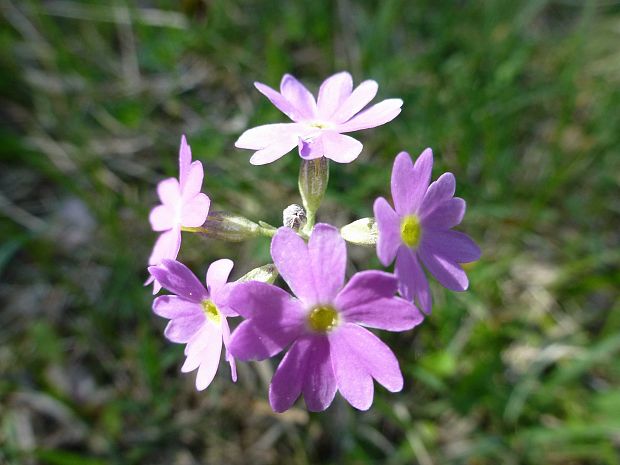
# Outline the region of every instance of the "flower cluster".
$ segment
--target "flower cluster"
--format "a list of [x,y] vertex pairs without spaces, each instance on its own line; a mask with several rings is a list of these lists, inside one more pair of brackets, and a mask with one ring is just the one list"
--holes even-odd
[[[382,196],[374,201],[374,217],[359,219],[339,229],[331,225],[316,222],[316,214],[327,187],[330,160],[346,164],[358,158],[363,144],[344,133],[375,127],[391,121],[401,112],[402,99],[388,99],[366,108],[379,89],[376,81],[366,80],[354,89],[350,73],[340,72],[323,81],[316,99],[294,76],[284,75],[278,91],[258,82],[254,86],[294,122],[263,125],[244,132],[234,145],[255,151],[250,160],[254,166],[273,162],[297,147],[300,158],[299,189],[303,206],[289,205],[284,211],[283,226],[278,228],[261,221],[255,222],[227,211],[210,212],[210,198],[201,192],[204,173],[200,161],[192,161],[189,144],[182,137],[179,158],[179,177],[160,181],[157,190],[161,203],[150,212],[151,229],[161,233],[149,259],[149,280],[156,295],[162,287],[173,293],[154,298],[153,313],[170,320],[163,334],[172,342],[186,344],[183,372],[197,370],[196,388],[203,391],[213,380],[220,361],[223,346],[233,381],[237,379],[235,360],[265,360],[284,352],[269,387],[269,402],[276,413],[289,409],[302,394],[309,411],[325,411],[338,392],[354,407],[364,411],[372,405],[375,381],[392,393],[403,389],[403,378],[396,355],[369,328],[391,331],[407,331],[422,323],[432,306],[429,283],[421,264],[447,289],[465,291],[469,282],[460,264],[479,260],[480,250],[466,234],[451,230],[463,220],[465,201],[455,196],[455,178],[447,172],[431,183],[433,152],[427,148],[414,163],[405,151],[395,158],[390,186],[394,208]],[[242,241],[261,236],[271,237],[271,263],[255,269],[233,282],[228,281],[234,263],[228,259],[216,260],[207,269],[206,286],[184,265],[176,260],[183,231],[221,240]],[[375,247],[380,261],[386,268],[395,260],[394,273],[375,270],[360,271],[346,280],[347,243]],[[228,319],[241,318],[231,335]],[[274,284],[279,274],[291,292]]]

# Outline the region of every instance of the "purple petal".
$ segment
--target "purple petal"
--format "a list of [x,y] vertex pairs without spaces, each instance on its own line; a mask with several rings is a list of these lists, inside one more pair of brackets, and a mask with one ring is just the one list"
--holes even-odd
[[162,204],[167,205],[174,207],[179,203],[181,199],[181,195],[179,183],[177,179],[173,178],[168,178],[159,182],[157,186],[157,192],[159,197]]
[[304,85],[291,75],[285,74],[281,80],[280,89],[282,96],[293,105],[299,114],[301,114],[304,119],[314,119],[317,112],[317,106],[313,95],[308,91]]
[[160,234],[154,245],[151,255],[148,262],[151,265],[158,265],[165,259],[174,259],[177,257],[181,243],[181,230],[176,227]]
[[231,372],[231,377],[234,383],[237,381],[237,372],[235,359],[232,355],[229,350],[230,340],[230,328],[225,317],[222,322],[222,339],[226,352],[225,357],[228,362],[230,366]]
[[151,225],[152,230],[157,232],[164,231],[168,230],[173,228],[175,224],[175,210],[171,206],[165,205],[158,205],[152,209],[149,216],[149,220]]
[[346,340],[349,345],[357,354],[360,360],[370,375],[390,392],[397,392],[403,389],[403,377],[397,360],[390,348],[377,337],[369,331],[356,325],[346,325],[338,336]]
[[403,102],[401,99],[387,99],[369,108],[358,114],[346,122],[340,125],[335,129],[339,132],[349,132],[376,127],[384,124],[394,119],[400,113]]
[[231,271],[234,265],[233,261],[229,259],[220,259],[212,263],[207,270],[206,279],[207,288],[210,296],[214,297],[224,286],[226,284]]
[[423,198],[419,211],[420,215],[429,215],[436,208],[449,200],[454,196],[455,190],[455,179],[453,173],[444,173],[435,181],[431,183]]
[[351,75],[347,72],[340,72],[328,78],[321,84],[317,100],[318,116],[323,119],[328,120],[334,113],[345,101],[351,95],[353,84]]
[[192,158],[191,149],[187,143],[185,135],[182,135],[181,142],[179,150],[179,177],[180,185],[183,185],[185,182],[189,171]]
[[298,145],[299,137],[293,134],[282,137],[269,146],[255,152],[250,159],[250,163],[254,165],[261,165],[270,163],[280,158],[292,150]]
[[197,303],[188,301],[175,295],[166,295],[155,298],[152,308],[154,313],[164,318],[173,319],[181,317],[186,317],[200,313],[201,315],[203,312],[201,306]]
[[393,331],[403,331],[411,329],[424,321],[424,316],[413,303],[395,296],[388,298],[382,298],[350,309],[346,314],[346,320],[352,322],[368,327]]
[[304,138],[300,137],[298,140],[298,151],[301,158],[308,160],[319,158],[323,156],[325,152],[324,147],[322,135],[321,131],[319,131],[311,136],[307,136]]
[[292,120],[297,122],[304,119],[304,114],[295,108],[296,107],[282,95],[267,85],[255,81],[254,85],[256,89],[269,99],[273,105],[286,115]]
[[196,386],[197,390],[201,391],[207,388],[213,380],[218,368],[221,354],[222,344],[221,328],[215,325],[209,324],[210,327],[214,329],[214,331],[208,335],[209,339],[208,345],[203,349],[200,364],[196,378]]
[[332,351],[331,358],[338,388],[343,397],[354,407],[360,410],[368,410],[372,404],[374,393],[374,388],[372,378],[354,346],[352,347],[350,342],[346,336],[350,328],[356,325],[348,324],[338,329],[337,334],[336,332],[329,335]]
[[302,323],[305,317],[305,312],[300,302],[282,289],[274,285],[257,281],[250,281],[235,284],[228,298],[228,305],[240,315],[247,319],[252,319],[258,322],[264,319],[266,324],[271,321],[275,321],[285,326],[296,326]]
[[423,317],[415,306],[406,301],[395,297],[398,281],[394,275],[379,271],[370,270],[363,272],[356,273],[335,300],[335,304],[341,311],[347,321],[353,322],[376,328],[397,331],[410,329],[422,322]]
[[306,354],[311,344],[311,337],[301,337],[294,342],[289,350],[284,357],[276,370],[269,387],[269,399],[272,409],[276,412],[283,412],[289,409],[295,402],[301,393],[306,367],[307,358]]
[[424,249],[434,254],[444,257],[450,261],[458,263],[467,263],[479,260],[481,253],[480,249],[470,237],[461,232],[447,230],[449,231],[429,231],[423,237],[420,249]]
[[241,283],[231,282],[227,283],[214,293],[210,292],[211,299],[215,304],[220,312],[227,317],[235,317],[240,315],[229,306],[229,297],[236,286]]
[[316,286],[316,294],[318,302],[327,303],[332,301],[343,286],[345,276],[347,256],[346,245],[344,240],[337,229],[331,225],[319,223],[314,228],[308,243],[308,252],[310,260],[312,272]]
[[378,84],[372,80],[368,80],[361,83],[342,104],[338,110],[333,115],[330,119],[335,123],[344,123],[350,119],[367,105],[376,95],[378,88]]
[[430,313],[432,305],[432,298],[428,281],[422,269],[414,252],[404,245],[398,249],[395,268],[395,274],[399,282],[399,293],[407,300],[411,302],[415,299],[421,309],[426,313]]
[[397,280],[395,276],[385,272],[373,270],[369,270],[355,273],[347,284],[338,294],[334,300],[334,305],[345,314],[349,310],[360,305],[383,298],[390,298],[396,293],[397,287]]
[[396,157],[392,171],[391,184],[391,190],[396,212],[401,216],[413,214],[416,214],[429,185],[433,163],[433,159],[432,150],[427,148],[418,158],[414,165],[406,152],[402,152]]
[[356,323],[375,328],[396,331],[402,331],[410,329],[422,322],[423,316],[415,306],[409,302],[394,296],[397,288],[397,281],[396,277],[388,273],[372,270],[356,273],[351,279],[347,285],[334,301],[335,305],[341,312],[347,322]]
[[418,252],[420,257],[424,264],[437,280],[445,287],[454,291],[465,291],[468,287],[468,279],[465,272],[462,269],[459,264],[439,255],[433,251],[423,247]]
[[199,227],[203,225],[207,218],[210,206],[210,200],[208,196],[202,193],[200,193],[182,205],[181,221],[181,225],[187,227]]
[[218,331],[215,325],[210,322],[206,322],[194,336],[189,341],[185,347],[184,353],[187,358],[181,368],[181,372],[186,373],[194,370],[198,368],[203,358],[204,352],[208,350],[208,348],[217,344],[221,345],[221,337],[218,341]]
[[421,223],[425,231],[429,229],[436,230],[447,230],[457,225],[462,221],[466,208],[465,200],[458,198],[453,198],[439,205],[428,214],[421,215]]
[[307,305],[311,305],[317,303],[318,294],[316,289],[308,247],[302,238],[297,235],[292,229],[283,227],[278,229],[271,243],[271,255],[275,265],[281,275],[295,295]]
[[190,199],[200,193],[204,176],[204,170],[201,161],[194,161],[190,166],[183,182],[180,182],[180,187],[183,199],[186,200]]
[[395,258],[397,249],[402,243],[400,235],[400,218],[384,198],[381,197],[375,200],[373,211],[377,222],[378,233],[377,246],[377,255],[379,259],[384,266],[388,266]]
[[186,266],[179,262],[174,260],[164,259],[160,266],[153,266],[149,267],[149,271],[162,286],[171,292],[191,302],[200,303],[201,301],[209,298],[207,291],[196,277]]
[[256,360],[270,357],[281,351],[297,337],[303,329],[304,325],[305,312],[300,302],[278,287],[260,282],[253,281],[237,284],[229,296],[229,306],[247,319],[233,332],[229,349],[234,356],[243,360]]
[[258,323],[251,320],[245,320],[236,328],[232,334],[229,349],[232,355],[237,358],[244,361],[255,360],[263,360],[271,357],[277,354],[283,350],[301,334],[303,327],[284,327],[276,321],[270,322],[262,321]]
[[172,319],[165,328],[164,335],[171,341],[177,343],[187,343],[202,327],[205,323],[206,317],[202,311],[188,316],[185,316]]
[[146,286],[151,285],[149,284],[153,283],[153,289],[152,294],[155,295],[160,292],[162,288],[159,282],[154,279],[154,277],[150,276],[146,281],[144,284]]
[[272,145],[280,139],[287,138],[292,135],[296,137],[303,134],[304,130],[302,126],[296,123],[278,123],[259,126],[245,131],[235,142],[235,147],[245,149],[260,150]]
[[337,385],[330,355],[330,340],[324,335],[317,335],[312,337],[311,342],[305,353],[305,373],[302,390],[307,408],[310,411],[316,412],[325,410],[330,405],[334,398],[337,389]]
[[322,132],[321,138],[323,145],[324,156],[338,163],[348,163],[356,159],[361,152],[363,147],[362,143],[355,139],[349,136],[343,135],[333,131],[326,130]]

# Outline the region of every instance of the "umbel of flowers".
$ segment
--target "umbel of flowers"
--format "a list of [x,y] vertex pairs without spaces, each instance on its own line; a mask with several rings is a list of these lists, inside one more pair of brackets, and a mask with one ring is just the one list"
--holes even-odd
[[[225,211],[210,211],[210,198],[201,192],[204,174],[200,161],[192,161],[191,149],[183,136],[179,153],[179,177],[160,181],[157,190],[161,203],[150,212],[151,228],[160,234],[149,259],[149,280],[156,295],[162,287],[172,293],[154,298],[153,312],[169,321],[163,334],[172,342],[186,345],[182,373],[197,370],[196,389],[206,390],[216,374],[223,351],[234,382],[237,378],[236,361],[263,360],[284,353],[269,386],[269,402],[276,413],[289,409],[302,394],[309,411],[321,411],[329,407],[338,391],[356,409],[367,410],[372,405],[375,381],[391,392],[401,391],[404,380],[395,354],[369,328],[388,331],[408,331],[422,323],[433,303],[425,269],[447,289],[465,292],[469,282],[460,264],[479,260],[480,250],[468,236],[452,229],[462,221],[466,207],[464,200],[455,196],[455,177],[447,172],[431,183],[433,156],[431,149],[426,149],[415,161],[404,151],[395,158],[391,179],[392,206],[383,196],[374,201],[374,217],[359,219],[340,228],[316,221],[316,215],[328,185],[330,160],[339,163],[353,162],[362,151],[362,143],[345,134],[382,125],[394,119],[401,111],[402,99],[388,99],[369,106],[379,89],[376,82],[368,79],[354,88],[350,73],[340,72],[322,82],[317,99],[292,75],[283,76],[279,92],[259,82],[254,86],[293,122],[269,124],[246,130],[234,144],[239,148],[255,150],[250,160],[255,166],[273,162],[296,148],[300,158],[298,186],[303,207],[293,203],[284,209],[282,228]],[[272,238],[270,251],[273,262],[250,271],[236,281],[228,281],[234,263],[225,257],[209,265],[204,285],[178,258],[183,231],[221,240],[238,242],[264,236]],[[347,244],[375,247],[379,260],[386,267],[395,261],[394,273],[376,270],[361,271],[346,279]],[[290,290],[274,285],[279,274]]]

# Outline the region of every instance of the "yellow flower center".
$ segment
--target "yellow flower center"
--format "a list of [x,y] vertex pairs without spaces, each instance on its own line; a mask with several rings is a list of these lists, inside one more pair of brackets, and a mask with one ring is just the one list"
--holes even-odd
[[221,320],[221,315],[216,305],[210,300],[205,300],[201,302],[201,305],[205,314],[209,320],[216,324],[220,324]]
[[419,218],[415,215],[408,215],[402,219],[400,232],[402,241],[409,247],[415,247],[419,244],[421,237],[422,230]]
[[311,329],[317,332],[327,332],[333,329],[339,323],[339,316],[337,311],[330,306],[318,306],[311,310],[308,316],[308,323]]
[[321,129],[326,129],[332,126],[328,123],[323,122],[319,121],[314,121],[309,124],[309,126],[314,128]]

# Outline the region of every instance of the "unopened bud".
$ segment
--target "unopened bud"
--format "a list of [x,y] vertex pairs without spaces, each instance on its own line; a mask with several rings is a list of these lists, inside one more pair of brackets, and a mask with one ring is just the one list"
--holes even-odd
[[308,215],[314,217],[314,213],[318,210],[328,184],[329,176],[329,161],[324,156],[316,159],[301,161],[299,176],[298,185],[304,208],[305,208]]
[[248,219],[239,215],[223,211],[218,211],[214,212],[210,212],[203,227],[206,231],[206,236],[227,241],[238,242],[246,240],[258,236],[260,229],[259,225]]
[[257,281],[271,284],[275,281],[278,276],[278,272],[274,264],[267,264],[252,270],[240,278],[239,278],[237,282]]
[[306,224],[307,219],[306,212],[303,207],[296,204],[292,204],[287,207],[283,212],[283,225],[296,231],[301,230]]
[[357,245],[372,246],[376,245],[378,234],[377,225],[374,218],[362,218],[351,223],[341,228],[341,236],[347,241]]

